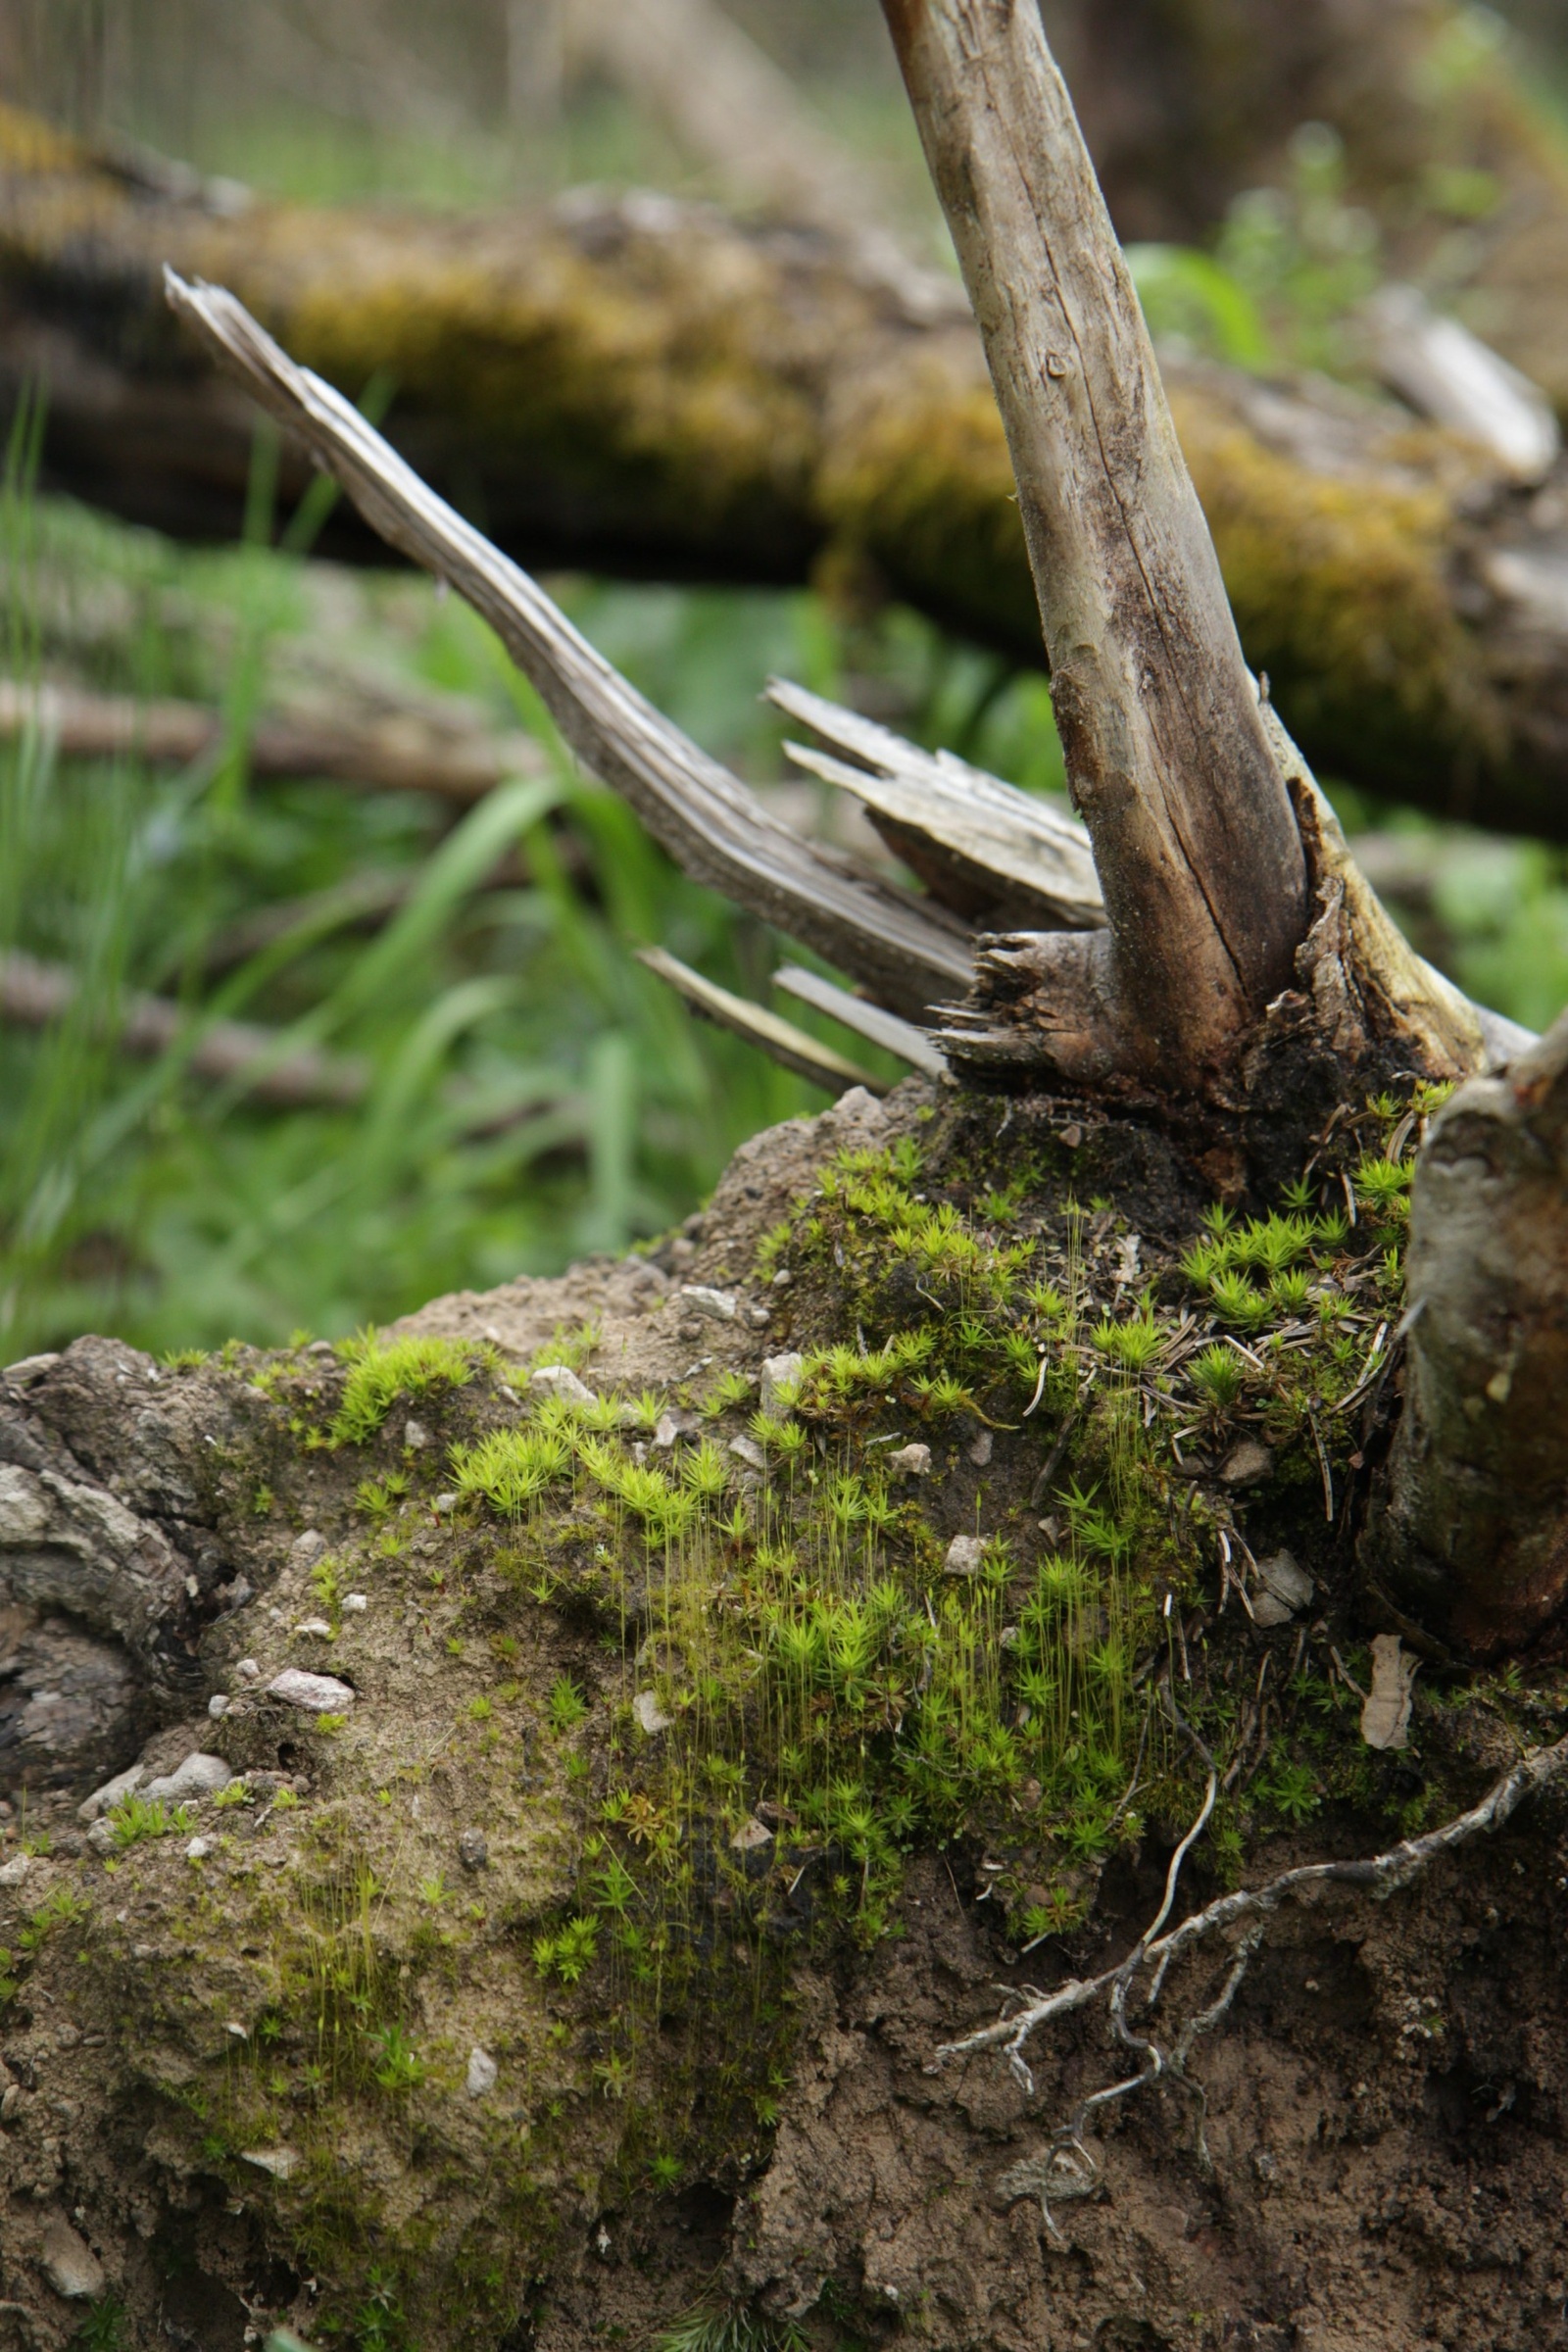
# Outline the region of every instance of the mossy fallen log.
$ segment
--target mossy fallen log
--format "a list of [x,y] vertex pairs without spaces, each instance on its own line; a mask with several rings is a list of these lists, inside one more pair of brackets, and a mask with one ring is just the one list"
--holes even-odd
[[[357,398],[377,375],[395,387],[387,429],[416,467],[525,562],[656,575],[775,582],[857,574],[1024,662],[1040,660],[1039,628],[1004,439],[975,335],[965,321],[918,313],[820,231],[734,221],[661,198],[569,199],[546,213],[466,220],[388,211],[315,213],[114,169],[25,116],[0,117],[0,400],[41,375],[49,391],[46,479],[175,533],[225,535],[238,528],[254,446],[254,412],[197,363],[162,305],[161,265],[228,283],[294,354]],[[1477,821],[1568,837],[1568,604],[1559,483],[1521,494],[1482,453],[1396,410],[1314,383],[1276,384],[1217,368],[1168,366],[1172,403],[1251,663],[1268,671],[1287,723],[1324,772]],[[323,544],[367,558],[376,553],[358,521],[340,510]],[[306,474],[284,455],[284,496],[301,491]]]

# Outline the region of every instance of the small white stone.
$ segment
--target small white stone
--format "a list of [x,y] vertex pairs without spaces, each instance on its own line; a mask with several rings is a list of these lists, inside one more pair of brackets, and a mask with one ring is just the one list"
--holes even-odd
[[352,1688],[333,1677],[313,1674],[290,1667],[274,1677],[267,1687],[267,1694],[308,1713],[322,1714],[345,1712],[353,1706],[357,1695]]
[[752,1469],[762,1472],[767,1464],[762,1447],[750,1438],[738,1437],[730,1442],[728,1450]]
[[733,1322],[737,1314],[736,1294],[702,1285],[684,1285],[677,1296],[688,1312],[718,1321]]
[[146,1785],[145,1794],[148,1798],[176,1802],[212,1794],[226,1787],[233,1776],[232,1768],[224,1759],[198,1751],[187,1755],[172,1774],[155,1779]]
[[482,2047],[476,2045],[470,2050],[466,2078],[467,2094],[474,2098],[483,2097],[495,2087],[499,2072],[496,2060]]
[[208,1714],[212,1719],[220,1719],[227,1713],[231,1702],[228,1696],[222,1693],[215,1693],[210,1696],[208,1703]]
[[553,1396],[569,1404],[580,1406],[592,1406],[598,1401],[597,1396],[570,1368],[563,1365],[549,1365],[536,1368],[529,1377],[529,1391],[542,1396]]
[[208,1857],[212,1850],[211,1840],[203,1837],[197,1836],[191,1838],[184,1849],[185,1857],[192,1862],[200,1861]]
[[331,1639],[333,1630],[328,1620],[318,1617],[312,1617],[300,1622],[294,1629],[297,1636]]
[[888,1455],[888,1468],[896,1474],[912,1477],[924,1477],[929,1475],[931,1466],[931,1447],[924,1443],[912,1443]]
[[86,1833],[86,1843],[93,1852],[101,1856],[108,1856],[116,1851],[116,1840],[112,1827],[106,1818],[100,1818],[93,1821]]
[[242,2153],[241,2160],[280,2180],[286,2181],[297,2170],[302,2160],[298,2152],[286,2146]]
[[411,1416],[406,1421],[404,1431],[404,1444],[409,1449],[419,1450],[428,1447],[431,1442],[430,1433],[423,1423]]
[[369,1603],[367,1595],[359,1592],[350,1592],[343,1597],[342,1607],[345,1614],[365,1613],[368,1608]]
[[1249,1438],[1241,1441],[1230,1452],[1219,1471],[1220,1480],[1229,1487],[1238,1488],[1254,1484],[1268,1476],[1273,1467],[1274,1457],[1272,1450],[1258,1441]]
[[87,1823],[97,1820],[104,1811],[139,1787],[144,1777],[145,1768],[139,1763],[130,1767],[93,1791],[77,1808],[77,1818]]
[[326,1539],[316,1529],[306,1529],[294,1541],[289,1551],[289,1565],[299,1571],[306,1572],[325,1555],[329,1547]]
[[763,1359],[761,1366],[760,1399],[761,1409],[769,1415],[787,1409],[805,1367],[805,1357],[799,1352],[784,1352]]
[[1253,1621],[1267,1630],[1288,1622],[1311,1601],[1315,1589],[1314,1581],[1298,1564],[1290,1552],[1284,1549],[1257,1562],[1259,1586],[1251,1601]]
[[670,1728],[673,1719],[662,1711],[655,1691],[648,1690],[637,1693],[633,1703],[634,1716],[643,1732],[651,1737],[663,1732]]
[[52,2219],[44,2230],[39,2257],[44,2274],[56,2293],[68,2300],[91,2300],[103,2293],[105,2278],[104,2269],[80,2235],[62,2216]]
[[761,1822],[750,1816],[730,1838],[731,1848],[744,1853],[755,1850],[772,1841],[772,1833]]
[[433,1497],[430,1506],[433,1513],[438,1517],[448,1516],[458,1508],[460,1497],[456,1492],[445,1492]]
[[33,1856],[22,1850],[0,1868],[0,1887],[13,1887],[21,1885],[32,1868]]
[[979,1434],[967,1448],[967,1458],[977,1467],[987,1467],[991,1461],[994,1447],[994,1437],[992,1431],[986,1429]]
[[261,1680],[261,1665],[253,1658],[247,1657],[239,1660],[234,1670],[237,1677],[249,1683]]
[[951,1575],[974,1576],[980,1571],[986,1541],[979,1536],[958,1536],[952,1540],[945,1560],[945,1571]]

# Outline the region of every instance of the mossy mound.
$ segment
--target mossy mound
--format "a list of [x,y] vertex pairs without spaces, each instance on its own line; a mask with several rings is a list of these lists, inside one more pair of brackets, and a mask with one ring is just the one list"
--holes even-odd
[[[1469,1688],[1463,1717],[1428,1699],[1416,1751],[1377,1754],[1358,1736],[1368,1620],[1350,1569],[1357,1516],[1386,1424],[1407,1171],[1431,1098],[1380,1099],[1339,1119],[1285,1200],[1227,1208],[1159,1142],[1064,1104],[933,1100],[915,1086],[748,1146],[699,1229],[631,1263],[438,1305],[390,1336],[118,1376],[182,1392],[189,1446],[205,1445],[208,1515],[248,1589],[199,1635],[199,1705],[146,1747],[149,1782],[196,1748],[222,1756],[230,1782],[187,1800],[133,1789],[84,1840],[62,1790],[32,1789],[23,1820],[36,1858],[5,1883],[4,2161],[16,2299],[36,2341],[64,2341],[74,2309],[38,2281],[45,2228],[69,2210],[98,2251],[103,2340],[154,2343],[176,2277],[199,2277],[212,2310],[191,2340],[219,2345],[237,2309],[324,2340],[438,2348],[643,2336],[706,2295],[769,2288],[776,2319],[828,2345],[922,2299],[939,2341],[1004,2341],[1000,2318],[946,2319],[931,2248],[887,2300],[865,2252],[846,2268],[834,2187],[778,2269],[779,2201],[841,2073],[828,2025],[906,1986],[896,2047],[921,2063],[1000,1979],[1051,1971],[1139,1925],[1212,1765],[1223,1792],[1192,1879],[1232,1882],[1292,1841],[1382,1842],[1458,1808],[1510,1721],[1526,1736],[1556,1686]],[[1028,2119],[970,2082],[931,2109],[1004,2137]],[[909,2156],[907,2198],[930,2211],[930,2161]],[[40,1427],[59,1371],[27,1374]],[[981,2230],[972,2180],[950,2213]]]

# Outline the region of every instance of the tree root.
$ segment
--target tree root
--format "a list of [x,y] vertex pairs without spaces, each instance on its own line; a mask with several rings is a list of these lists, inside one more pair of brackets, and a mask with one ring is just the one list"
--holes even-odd
[[[1411,1884],[1444,1854],[1504,1824],[1526,1796],[1568,1774],[1568,1738],[1550,1746],[1533,1749],[1496,1782],[1477,1805],[1434,1831],[1375,1856],[1306,1865],[1284,1872],[1258,1888],[1228,1892],[1161,1935],[1173,1904],[1183,1863],[1208,1822],[1218,1789],[1211,1770],[1200,1810],[1171,1858],[1161,1907],[1128,1955],[1116,1967],[1034,1995],[1021,2010],[936,2051],[930,2072],[951,2060],[1001,2048],[1025,2096],[1034,2096],[1035,2082],[1023,2049],[1038,2029],[1104,1998],[1116,2041],[1139,2055],[1136,2072],[1089,2095],[1054,2132],[1045,2156],[1023,2161],[999,2178],[998,2189],[1005,2199],[1038,2194],[1047,2230],[1058,2248],[1066,2245],[1051,2205],[1090,2195],[1099,2184],[1102,2169],[1083,2136],[1093,2114],[1171,2075],[1198,2102],[1197,2155],[1205,2173],[1211,2169],[1201,2128],[1205,2096],[1185,2071],[1193,2044],[1215,2028],[1229,2011],[1271,1914],[1285,1901],[1330,1886],[1349,1886],[1381,1901]],[[1128,2010],[1136,1981],[1146,1965],[1154,1971],[1143,2007],[1152,2014],[1170,1967],[1185,1952],[1239,1922],[1249,1922],[1220,1991],[1209,2005],[1186,2020],[1168,2050],[1129,2025]]]

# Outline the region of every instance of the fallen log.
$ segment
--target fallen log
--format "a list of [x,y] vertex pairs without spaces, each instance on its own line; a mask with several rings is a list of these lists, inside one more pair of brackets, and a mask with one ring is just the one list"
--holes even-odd
[[[227,1020],[205,1021],[200,1012],[144,992],[125,992],[103,1020],[105,1039],[133,1057],[152,1058],[178,1053],[188,1037],[185,1064],[192,1074],[210,1082],[232,1084],[255,1100],[277,1107],[351,1107],[364,1101],[369,1086],[369,1068],[361,1058],[329,1055],[313,1047],[291,1045],[267,1027]],[[79,978],[68,968],[15,950],[0,956],[0,1021],[30,1028],[48,1027],[69,1014],[79,993]]]
[[[39,376],[49,388],[45,479],[128,515],[191,536],[231,536],[243,512],[256,412],[179,340],[162,311],[160,266],[229,283],[263,323],[352,398],[383,368],[396,381],[388,437],[417,470],[525,562],[645,575],[787,583],[846,567],[1021,662],[1041,660],[1032,589],[1001,423],[972,327],[920,314],[823,230],[733,221],[666,198],[573,196],[545,213],[464,220],[385,210],[321,214],[136,180],[28,118],[0,112],[0,409]],[[1310,759],[1326,771],[1453,816],[1568,839],[1568,473],[1527,494],[1494,458],[1397,408],[1317,382],[1279,382],[1166,359],[1176,427],[1214,537],[1245,652]],[[345,504],[327,520],[324,547],[367,559],[377,544]],[[285,451],[283,494],[302,492],[309,469]]]
[[[264,780],[330,779],[368,790],[421,792],[462,807],[471,806],[509,778],[545,774],[547,758],[533,737],[448,726],[421,710],[412,708],[361,719],[287,712],[264,714],[247,733],[244,756],[251,775]],[[133,759],[152,766],[182,766],[217,757],[225,745],[224,715],[200,704],[172,699],[140,700],[53,684],[32,687],[0,678],[0,741],[15,739],[31,727],[49,738],[63,757],[85,759]]]

